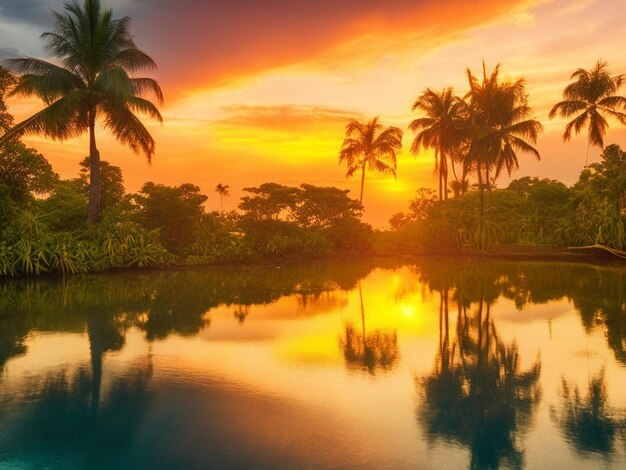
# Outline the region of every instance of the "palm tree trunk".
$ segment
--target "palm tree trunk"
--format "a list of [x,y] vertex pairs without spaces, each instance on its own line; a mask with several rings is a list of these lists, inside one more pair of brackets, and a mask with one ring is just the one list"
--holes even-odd
[[591,141],[589,140],[588,139],[588,143],[586,155],[586,160],[585,167],[589,166],[588,165],[588,158],[589,154],[590,146]]
[[447,200],[448,198],[448,189],[447,182],[448,180],[447,169],[446,167],[446,172],[444,175],[444,199]]
[[459,182],[459,180],[456,171],[454,159],[451,159],[451,162],[452,172],[455,179],[455,181]]
[[221,211],[223,214],[223,196],[220,192],[220,201]]
[[447,158],[445,152],[442,151],[441,154],[440,161],[441,175],[443,183],[443,199],[447,201],[447,171],[448,173],[447,164]]
[[438,161],[439,167],[439,172],[438,176],[439,182],[439,201],[442,201],[442,171],[441,154],[439,154],[439,163]]
[[481,167],[480,163],[477,163],[478,181],[479,185],[480,197],[480,204],[479,227],[479,236],[478,245],[480,251],[483,247],[483,228],[484,206],[484,190],[482,178]]
[[366,165],[364,161],[362,168],[361,188],[360,191],[360,202],[362,206],[363,199],[364,185],[365,175]]
[[100,215],[100,155],[96,146],[95,133],[95,116],[90,117],[89,131],[90,147],[89,161],[90,173],[89,198],[87,224],[93,224],[99,221]]

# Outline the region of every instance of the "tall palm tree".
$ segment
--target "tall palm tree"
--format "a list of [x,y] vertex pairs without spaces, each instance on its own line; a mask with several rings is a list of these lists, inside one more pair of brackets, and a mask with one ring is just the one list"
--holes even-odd
[[420,110],[426,116],[413,120],[408,129],[417,134],[411,147],[411,152],[416,154],[422,149],[432,148],[435,152],[435,171],[439,171],[439,199],[447,199],[447,182],[449,165],[453,165],[452,156],[463,140],[463,124],[466,114],[466,106],[462,99],[454,95],[453,89],[449,87],[438,92],[428,88],[422,92],[412,107],[412,111]]
[[563,137],[563,141],[570,141],[573,130],[578,135],[584,127],[588,127],[588,145],[585,165],[588,165],[589,148],[591,145],[603,147],[604,143],[603,139],[609,126],[607,118],[613,117],[622,124],[626,124],[626,113],[619,111],[620,107],[626,110],[626,96],[616,95],[623,82],[623,75],[611,76],[607,68],[607,62],[598,61],[595,66],[588,70],[580,68],[571,75],[570,79],[575,81],[569,84],[563,91],[563,101],[554,105],[549,114],[550,120],[558,115],[567,118],[573,116],[577,116],[566,125]]
[[[539,133],[544,129],[540,122],[530,117],[532,110],[528,104],[528,96],[526,92],[524,78],[513,81],[500,81],[498,64],[489,76],[483,63],[483,77],[480,81],[468,68],[467,72],[470,90],[466,96],[468,102],[469,114],[468,130],[471,136],[466,160],[467,164],[475,168],[478,178],[480,198],[479,248],[483,248],[484,189],[492,187],[493,182],[504,168],[510,175],[513,169],[519,168],[517,153],[522,152],[532,153],[539,160],[540,155],[536,148],[531,145],[536,143]],[[492,181],[491,173],[495,168],[495,174]]]
[[156,106],[146,96],[152,96],[161,104],[164,98],[156,80],[135,76],[141,72],[157,70],[152,58],[137,48],[129,31],[130,18],[113,19],[111,10],[102,8],[99,0],[85,0],[82,5],[75,1],[65,4],[63,13],[54,12],[55,20],[54,31],[41,34],[47,51],[59,64],[33,58],[20,58],[7,60],[6,64],[21,75],[12,95],[37,96],[43,100],[46,107],[31,117],[19,123],[0,139],[0,143],[23,134],[42,134],[53,139],[66,140],[88,132],[90,176],[88,223],[96,223],[100,214],[100,155],[96,145],[95,129],[98,119],[119,141],[138,153],[143,152],[150,163],[155,151],[155,141],[135,113],[142,113],[162,122],[162,118]]
[[230,196],[229,189],[229,185],[224,185],[220,183],[215,188],[215,190],[220,196],[221,212],[223,212],[223,197],[226,196],[226,197]]
[[382,173],[391,174],[395,177],[397,164],[396,155],[402,146],[402,130],[392,126],[385,128],[376,117],[368,123],[361,123],[356,120],[351,120],[346,127],[346,135],[339,156],[339,163],[346,162],[348,167],[346,177],[350,177],[361,170],[361,188],[359,201],[362,204],[366,168]]

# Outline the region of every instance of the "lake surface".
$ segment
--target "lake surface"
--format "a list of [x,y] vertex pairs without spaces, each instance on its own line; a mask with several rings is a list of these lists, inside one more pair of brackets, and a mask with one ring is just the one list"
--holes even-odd
[[0,468],[149,468],[372,468],[626,468],[626,269],[559,263],[503,262],[468,263],[430,259],[403,265],[393,261],[350,261],[275,268],[216,268],[166,272],[73,277],[65,282],[46,280],[0,283]]

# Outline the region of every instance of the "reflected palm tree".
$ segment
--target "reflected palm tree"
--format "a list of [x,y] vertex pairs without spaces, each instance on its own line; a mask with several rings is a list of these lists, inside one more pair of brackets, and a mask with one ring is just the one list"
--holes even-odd
[[14,315],[0,315],[0,375],[1,377],[6,362],[11,358],[25,354],[27,350],[25,343],[26,337],[30,329],[27,319],[18,317]]
[[99,405],[101,384],[102,380],[102,367],[104,354],[109,351],[118,351],[125,345],[125,334],[126,327],[120,322],[118,317],[91,312],[87,320],[87,331],[90,349],[91,369],[91,384],[92,388],[91,399],[92,412],[96,413]]
[[397,341],[397,331],[389,332],[378,330],[368,334],[366,330],[365,313],[361,283],[360,280],[358,284],[361,313],[361,330],[359,330],[351,324],[346,325],[344,338],[340,339],[340,344],[347,366],[367,371],[374,376],[377,369],[390,370],[399,362],[399,351]]
[[238,304],[236,309],[233,313],[234,317],[238,320],[240,324],[243,324],[247,316],[249,315],[250,307],[251,306],[247,305]]
[[561,392],[561,405],[559,411],[552,409],[552,417],[559,425],[567,441],[579,452],[596,452],[610,455],[614,450],[614,445],[619,423],[613,411],[609,406],[604,371],[603,370],[589,381],[586,397],[582,398],[577,386],[572,387],[566,380],[562,379]]
[[523,464],[523,450],[519,449],[518,435],[528,427],[534,409],[540,398],[539,378],[541,367],[539,361],[527,371],[521,371],[518,348],[515,342],[507,346],[501,341],[491,318],[491,303],[484,301],[482,295],[473,315],[468,314],[468,309],[462,302],[458,302],[456,339],[451,344],[448,315],[449,293],[445,287],[440,294],[440,340],[433,373],[424,378],[416,378],[417,391],[423,398],[422,405],[418,411],[418,418],[423,424],[429,440],[442,439],[456,441],[469,448],[471,453],[470,468],[499,468],[503,466],[520,469]]
[[[47,463],[54,462],[60,468],[78,467],[83,468],[92,467],[95,463],[108,468],[120,453],[120,449],[130,446],[133,440],[133,436],[150,405],[149,385],[153,368],[151,354],[133,363],[129,369],[117,377],[106,390],[97,409],[93,407],[94,378],[84,367],[73,371],[64,370],[42,377],[35,378],[25,387],[22,393],[12,397],[14,413],[0,422],[0,449],[11,449],[12,456],[23,456],[24,462],[33,461],[32,468],[39,467],[42,461]],[[1,466],[6,455],[0,455]]]

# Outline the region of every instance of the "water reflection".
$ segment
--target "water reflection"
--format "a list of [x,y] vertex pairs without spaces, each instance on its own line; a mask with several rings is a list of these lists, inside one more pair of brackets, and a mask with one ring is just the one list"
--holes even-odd
[[369,333],[366,328],[366,317],[361,282],[359,281],[358,286],[361,316],[361,326],[360,331],[352,324],[346,325],[344,336],[340,341],[340,347],[343,353],[347,366],[351,368],[355,368],[367,371],[370,374],[374,375],[377,368],[384,370],[390,370],[396,365],[399,360],[399,352],[396,331],[384,331],[379,329]]
[[[147,452],[153,465],[185,455],[185,468],[205,468],[208,461],[226,467],[303,468],[372,468],[420,466],[419,456],[431,451],[445,466],[465,468],[535,467],[550,452],[527,437],[534,432],[571,453],[557,456],[570,464],[581,453],[592,462],[624,464],[625,400],[609,386],[625,379],[626,352],[626,271],[560,263],[475,263],[426,259],[409,268],[391,260],[347,262],[303,266],[205,269],[77,277],[62,282],[51,280],[0,282],[0,465],[63,468],[85,468],[95,461],[108,468],[145,462]],[[68,354],[49,363],[43,348],[50,337],[69,341]],[[606,371],[586,381],[582,351]],[[559,347],[569,348],[562,355],[575,366],[560,363]],[[567,378],[557,390],[561,373]]]
[[606,331],[607,344],[613,351],[617,360],[626,366],[626,269],[622,268],[610,269],[586,264],[523,262],[516,263],[496,262],[475,263],[454,261],[448,262],[438,262],[424,261],[418,266],[422,281],[428,284],[431,289],[436,289],[446,283],[451,286],[456,286],[458,291],[457,295],[462,302],[468,299],[476,299],[478,291],[482,289],[483,300],[492,303],[499,298],[512,299],[519,310],[531,305],[543,304],[565,298],[571,302],[580,316],[582,323],[589,333],[601,327]]
[[[499,337],[495,324],[490,315],[493,299],[497,297],[493,284],[487,284],[485,278],[460,278],[455,284],[446,284],[450,280],[432,279],[432,285],[437,286],[439,280],[444,284],[439,290],[439,346],[435,360],[434,370],[429,376],[416,378],[417,392],[423,399],[418,411],[418,418],[429,440],[455,441],[471,450],[470,468],[521,468],[524,462],[520,436],[528,430],[541,395],[539,383],[541,364],[539,360],[527,371],[520,370],[520,359],[517,343],[505,344]],[[449,306],[452,291],[452,298],[457,304],[456,333],[452,340],[450,332]]]
[[250,307],[249,305],[244,305],[238,304],[235,309],[233,313],[234,317],[238,320],[238,322],[242,324],[245,320],[248,315],[249,315]]
[[[194,335],[210,325],[209,311],[220,305],[233,306],[235,318],[244,322],[252,305],[269,305],[282,297],[295,294],[299,295],[305,308],[311,300],[336,289],[349,290],[357,285],[358,280],[366,276],[376,264],[368,261],[354,263],[318,264],[280,268],[222,268],[173,272],[73,277],[64,282],[52,280],[26,281],[11,281],[0,283],[0,368],[10,358],[26,352],[25,339],[31,330],[44,331],[88,332],[93,357],[97,369],[99,358],[107,351],[119,350],[124,344],[124,334],[130,327],[136,327],[143,331],[148,341],[163,339],[172,334],[187,336]],[[386,265],[395,266],[396,262],[388,261]]]
[[624,410],[615,410],[608,404],[608,395],[604,370],[601,370],[598,374],[590,378],[585,398],[581,397],[578,386],[571,384],[563,378],[560,392],[561,402],[558,410],[553,410],[553,419],[557,422],[568,442],[580,453],[593,452],[609,455],[614,451],[615,441],[619,430],[624,430],[626,423],[624,419]]
[[[20,392],[21,398],[16,402],[11,396],[12,390],[4,388],[0,400],[3,409],[8,411],[0,423],[0,448],[5,456],[7,448],[13,450],[12,460],[28,468],[68,468],[74,465],[92,467],[96,461],[101,466],[114,463],[110,460],[131,444],[133,435],[150,405],[149,385],[152,372],[152,365],[149,357],[133,363],[125,373],[115,378],[101,401],[100,396],[100,377],[96,377],[85,369],[63,370],[28,380]],[[80,456],[80,465],[75,459]]]

